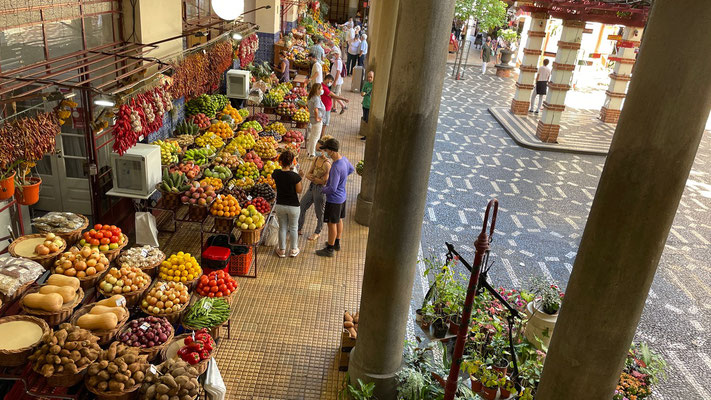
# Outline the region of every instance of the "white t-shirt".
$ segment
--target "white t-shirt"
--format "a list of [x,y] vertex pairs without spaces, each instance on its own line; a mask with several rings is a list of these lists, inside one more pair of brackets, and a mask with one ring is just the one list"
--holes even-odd
[[311,83],[316,83],[321,84],[323,81],[323,70],[321,62],[318,61],[313,64],[312,69],[310,80]]
[[333,73],[337,74],[336,75],[335,85],[339,85],[343,84],[344,80],[342,74],[341,76],[341,72],[344,68],[342,60],[340,58],[335,61],[335,65],[333,69]]
[[359,55],[361,42],[361,41],[357,39],[353,41],[349,45],[348,49],[348,53],[352,55]]
[[355,38],[355,29],[352,27],[351,26],[348,30],[347,37],[347,42],[350,44]]
[[549,67],[541,65],[538,69],[537,74],[537,81],[544,81],[546,82],[550,80],[551,73],[551,69]]

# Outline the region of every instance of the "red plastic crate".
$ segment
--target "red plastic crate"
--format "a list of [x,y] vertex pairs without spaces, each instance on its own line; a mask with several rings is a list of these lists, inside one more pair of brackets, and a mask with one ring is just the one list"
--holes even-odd
[[248,275],[252,263],[253,253],[253,249],[250,245],[248,252],[244,254],[238,255],[232,254],[230,261],[229,271],[230,275]]

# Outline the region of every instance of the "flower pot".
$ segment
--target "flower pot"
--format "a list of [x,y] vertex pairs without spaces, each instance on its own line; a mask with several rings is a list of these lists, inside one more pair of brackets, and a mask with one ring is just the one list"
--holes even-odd
[[41,182],[41,178],[37,177],[30,177],[28,180],[33,183],[24,186],[20,186],[15,188],[15,196],[18,203],[22,205],[31,205],[37,203],[39,200],[39,193]]
[[501,64],[507,65],[511,60],[514,52],[508,49],[505,48],[500,50],[501,56]]
[[491,388],[484,386],[479,394],[482,397],[487,400],[495,400],[498,393],[498,387],[492,388]]
[[433,331],[434,337],[440,339],[445,337],[447,332],[448,328],[447,324],[442,320],[438,320],[433,323]]
[[454,334],[454,335],[458,334],[459,328],[460,327],[458,322],[452,321],[449,322],[449,327],[448,329],[449,333]]
[[481,381],[471,378],[471,386],[472,390],[474,393],[478,393],[482,391],[483,387]]
[[508,367],[508,362],[504,361],[503,363],[502,361],[502,365],[492,365],[492,370],[493,370],[501,374],[502,376],[506,376]]
[[526,313],[529,317],[526,324],[524,333],[527,340],[533,344],[536,348],[541,349],[541,342],[548,348],[552,336],[557,319],[558,313],[551,315],[544,312],[537,307],[538,301],[530,302],[527,305]]
[[511,392],[503,388],[500,388],[500,399],[506,399],[510,397],[511,396]]
[[0,180],[0,200],[5,200],[10,198],[14,195],[15,191],[14,181],[14,177],[16,173],[14,170],[11,175],[4,179]]
[[416,322],[421,325],[423,320],[422,310],[421,309],[417,309],[416,312]]

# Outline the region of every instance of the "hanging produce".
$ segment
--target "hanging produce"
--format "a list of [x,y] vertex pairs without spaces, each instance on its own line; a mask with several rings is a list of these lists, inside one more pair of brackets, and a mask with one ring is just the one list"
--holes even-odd
[[[231,40],[226,40],[216,44],[207,50],[207,54],[209,63],[208,84],[209,90],[213,92],[217,90],[222,79],[224,72],[232,66],[233,54]],[[220,109],[224,108],[225,104],[223,104],[218,108]]]
[[132,99],[130,105],[124,104],[120,106],[116,121],[112,133],[114,139],[113,150],[119,154],[122,155],[129,149],[135,145],[143,131],[142,116],[142,111],[133,107],[136,101]]
[[209,78],[208,70],[209,64],[207,57],[201,52],[198,52],[186,57],[174,67],[174,72],[172,76],[173,80],[170,90],[170,94],[175,98],[179,98],[184,97],[186,101],[196,97],[204,93],[203,89]]
[[17,162],[26,161],[38,161],[46,154],[54,152],[55,148],[55,136],[60,133],[59,120],[57,113],[51,112],[49,113],[42,113],[35,116],[18,119],[7,123],[0,127],[0,169],[4,170],[14,168],[13,164]]
[[246,37],[240,42],[238,51],[239,51],[240,66],[245,67],[253,62],[255,57],[256,52],[259,47],[259,41],[258,37],[256,33]]

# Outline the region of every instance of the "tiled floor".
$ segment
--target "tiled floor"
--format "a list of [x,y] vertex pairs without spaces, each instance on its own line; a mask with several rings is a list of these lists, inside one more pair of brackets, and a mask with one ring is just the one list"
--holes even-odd
[[[348,204],[341,250],[335,258],[327,259],[316,256],[313,251],[323,246],[327,231],[325,225],[319,243],[306,241],[316,225],[313,209],[308,211],[304,233],[299,242],[302,253],[296,258],[279,259],[275,256],[271,247],[261,247],[258,256],[258,279],[239,278],[239,287],[231,319],[232,328],[231,339],[224,338],[220,343],[216,359],[228,389],[227,399],[335,399],[345,374],[339,373],[337,367],[343,311],[358,308],[368,229],[353,221],[357,196],[360,189],[360,177],[354,173],[347,182]],[[351,101],[349,109],[342,115],[333,115],[327,134],[333,135],[341,142],[342,152],[354,165],[362,158],[365,143],[358,139],[361,111],[359,94],[343,91]],[[161,246],[168,255],[181,250],[199,254],[199,225],[183,224],[176,235],[160,234]],[[345,89],[350,87],[350,79],[346,79]]]

